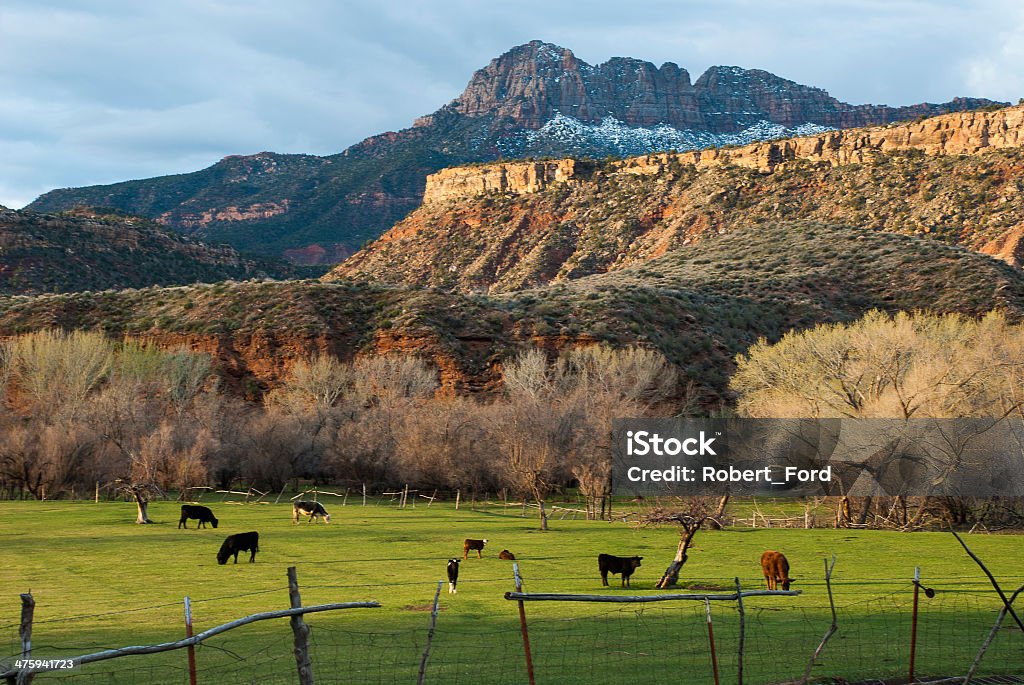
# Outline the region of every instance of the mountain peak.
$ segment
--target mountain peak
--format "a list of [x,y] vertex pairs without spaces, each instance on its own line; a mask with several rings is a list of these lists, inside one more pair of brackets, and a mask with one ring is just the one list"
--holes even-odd
[[630,57],[614,57],[592,66],[559,45],[535,40],[510,49],[473,74],[464,92],[455,100],[416,121],[410,129],[373,136],[330,158],[265,153],[227,157],[209,168],[189,174],[89,188],[53,190],[29,205],[34,210],[53,211],[80,205],[111,206],[153,218],[173,228],[244,248],[280,254],[285,250],[314,249],[336,255],[335,245],[353,249],[395,223],[420,202],[426,175],[455,164],[528,156],[635,154],[671,149],[690,150],[721,143],[723,137],[738,136],[745,142],[806,130],[806,125],[837,129],[879,124],[989,105],[990,101],[959,99],[944,104],[895,107],[843,104],[819,88],[807,87],[766,72],[732,66],[712,66],[694,83],[687,71],[671,61],[660,65]]

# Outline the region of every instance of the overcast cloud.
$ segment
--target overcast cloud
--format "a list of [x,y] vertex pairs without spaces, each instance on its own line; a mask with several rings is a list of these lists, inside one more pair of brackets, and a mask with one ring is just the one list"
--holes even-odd
[[845,102],[900,105],[970,96],[1016,101],[1024,95],[1024,4],[1014,0],[948,1],[936,0],[709,0],[703,3],[674,0],[561,2],[542,0],[490,3],[450,0],[419,2],[316,0],[2,0],[0,7],[0,204],[19,208],[46,190],[198,170],[227,155],[262,151],[333,154],[373,133],[403,128],[457,96],[475,70],[514,46],[536,38],[562,45],[593,65],[616,55],[679,64],[695,79],[710,65],[722,64],[764,69],[801,83],[821,87]]

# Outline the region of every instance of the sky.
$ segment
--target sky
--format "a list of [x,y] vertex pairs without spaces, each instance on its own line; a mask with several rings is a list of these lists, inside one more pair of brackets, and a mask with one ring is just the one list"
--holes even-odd
[[199,170],[227,155],[262,152],[334,154],[372,134],[405,128],[459,95],[475,70],[512,47],[536,39],[561,45],[593,65],[618,55],[679,64],[695,79],[711,64],[763,69],[803,84],[820,87],[845,102],[902,105],[970,96],[1017,102],[1024,94],[1024,4],[1016,0],[706,0],[587,1],[533,0],[493,3],[465,0],[285,0],[0,0],[0,205],[18,209],[49,189],[99,184]]

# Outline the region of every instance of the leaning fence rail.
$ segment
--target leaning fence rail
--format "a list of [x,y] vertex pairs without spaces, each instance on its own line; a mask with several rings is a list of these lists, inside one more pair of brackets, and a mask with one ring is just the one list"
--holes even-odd
[[510,591],[505,593],[505,599],[517,601],[557,601],[635,603],[682,600],[708,601],[736,601],[743,597],[756,596],[795,596],[801,594],[800,590],[790,591],[750,590],[737,593],[721,594],[698,594],[694,593],[626,596],[540,593],[527,593]]
[[[256,613],[214,627],[192,636],[175,641],[148,645],[121,647],[58,660],[36,660],[44,663],[27,668],[11,668],[0,673],[0,679],[10,683],[27,682],[26,678],[32,675],[49,671],[58,670],[59,666],[47,665],[46,661],[73,661],[76,666],[127,656],[158,653],[191,647],[215,636],[245,625],[270,619],[293,617],[300,617],[305,614],[339,610],[362,608],[381,608],[379,602],[374,601],[323,604],[304,607],[296,606],[287,609]],[[301,650],[305,650],[304,644],[308,631],[298,630],[293,622],[293,631],[296,635],[296,657]],[[289,567],[288,572],[290,591],[297,600],[297,582],[294,567]],[[23,650],[22,658],[28,660],[30,655]],[[301,677],[303,669],[301,663],[299,667]],[[297,624],[302,628],[301,619]]]

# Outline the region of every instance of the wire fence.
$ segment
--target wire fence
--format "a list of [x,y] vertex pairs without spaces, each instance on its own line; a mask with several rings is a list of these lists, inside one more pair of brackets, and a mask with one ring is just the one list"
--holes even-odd
[[[714,682],[704,603],[692,602],[625,604],[526,602],[527,623],[537,683],[588,684]],[[422,583],[422,602],[389,607],[385,585],[311,585],[302,589],[310,595],[350,598],[369,586],[384,608],[368,612],[326,612],[308,616],[310,652],[316,683],[416,683],[426,645],[435,583]],[[836,607],[838,629],[813,667],[811,682],[860,681],[906,677],[909,657],[913,586]],[[423,682],[483,685],[528,682],[522,634],[514,602],[501,603],[502,611],[453,614],[449,597],[440,611]],[[966,674],[1003,605],[995,593],[964,577],[950,580],[930,598],[921,597],[916,644],[916,673],[924,680]],[[786,597],[747,597],[744,601],[743,683],[774,683],[799,680],[831,620],[828,605],[808,605]],[[297,683],[292,634],[280,618],[222,633],[196,646],[197,683]],[[181,606],[179,602],[57,618],[41,612],[33,654],[54,658],[121,646],[105,638],[141,612],[173,616],[164,635],[139,634],[139,643],[181,639]],[[111,659],[67,672],[55,671],[36,674],[34,683],[105,683],[190,683],[183,651]],[[734,602],[717,602],[712,608],[716,660],[722,682],[737,682],[740,664],[740,615]],[[996,633],[976,675],[1015,677],[1024,682],[1024,635],[1009,618]],[[266,608],[285,592],[278,588],[194,600],[207,617],[234,618],[240,601]],[[21,650],[16,625],[0,626],[0,663],[12,663]],[[501,595],[512,587],[511,579],[504,583],[482,581],[457,596]]]

